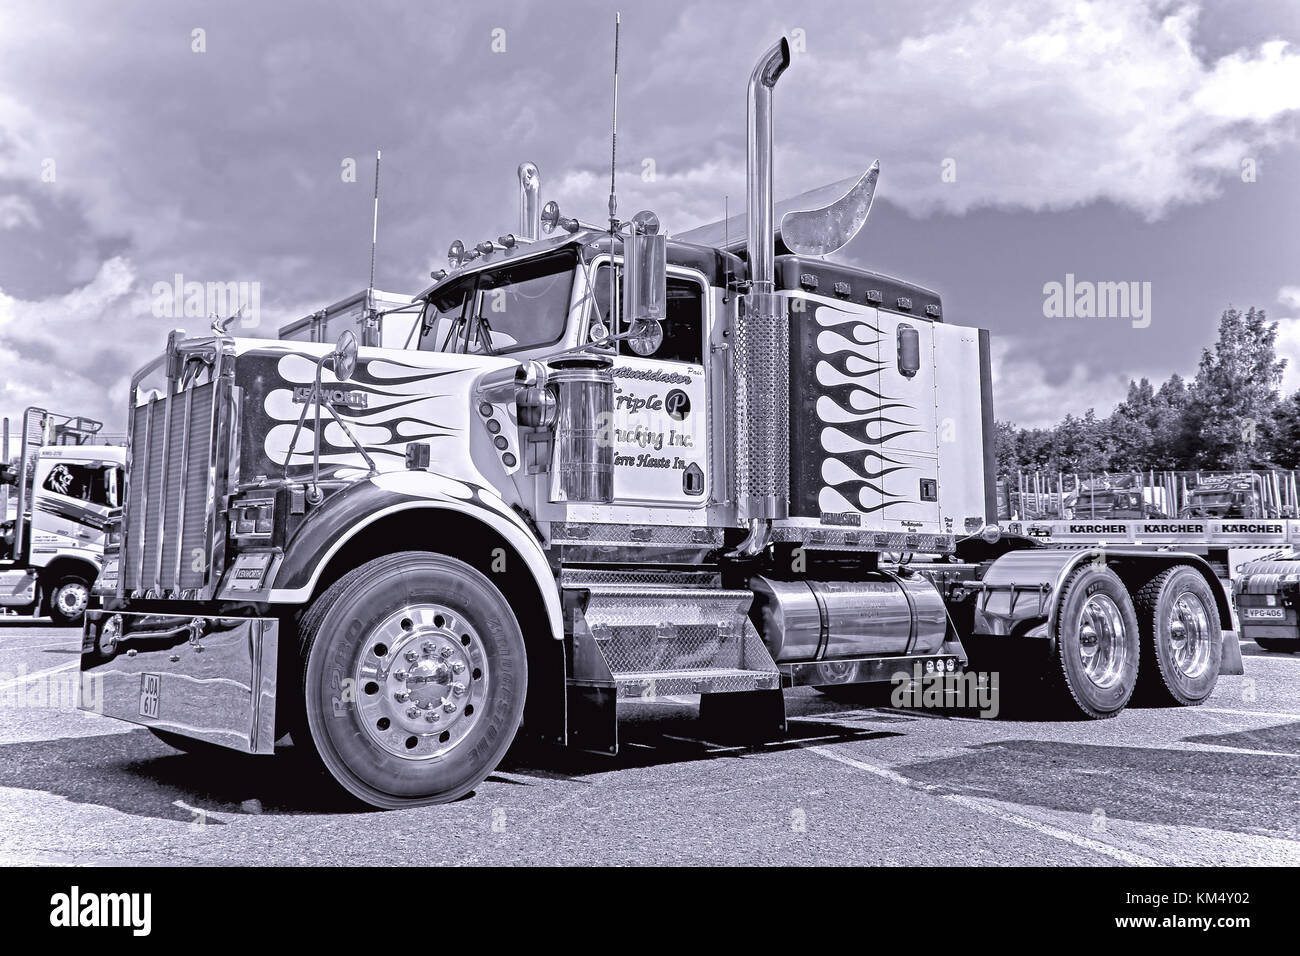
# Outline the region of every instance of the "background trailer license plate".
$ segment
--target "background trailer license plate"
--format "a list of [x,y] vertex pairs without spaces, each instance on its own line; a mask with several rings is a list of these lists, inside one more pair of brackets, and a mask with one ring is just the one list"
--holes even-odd
[[157,674],[145,673],[141,675],[141,682],[139,712],[141,716],[157,719],[160,715],[159,709],[161,676]]
[[1258,619],[1283,619],[1285,615],[1284,609],[1278,608],[1253,608],[1245,610],[1247,618]]

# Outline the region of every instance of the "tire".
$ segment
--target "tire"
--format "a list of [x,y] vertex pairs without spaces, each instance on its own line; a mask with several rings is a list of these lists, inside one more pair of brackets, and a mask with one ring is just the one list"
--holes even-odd
[[527,658],[522,632],[504,596],[483,574],[461,561],[433,553],[409,551],[377,558],[348,573],[328,588],[309,608],[300,627],[301,705],[293,738],[350,796],[370,806],[387,809],[453,801],[470,792],[500,763],[515,736],[522,718],[527,688]]
[[1261,649],[1269,651],[1288,653],[1300,652],[1300,639],[1254,638],[1255,642]]
[[1113,717],[1127,705],[1135,690],[1140,656],[1139,626],[1131,599],[1121,579],[1108,567],[1087,563],[1073,572],[1063,587],[1054,629],[1054,655],[1048,666],[1047,686],[1052,705],[1063,713],[1101,719]]
[[46,611],[57,626],[81,626],[91,598],[89,582],[77,575],[66,575],[59,579],[46,601]]
[[1158,705],[1196,705],[1208,698],[1216,686],[1223,652],[1221,625],[1213,592],[1201,574],[1194,568],[1183,566],[1166,569],[1141,588],[1134,597],[1141,631],[1141,652],[1138,679],[1137,697],[1143,702]]

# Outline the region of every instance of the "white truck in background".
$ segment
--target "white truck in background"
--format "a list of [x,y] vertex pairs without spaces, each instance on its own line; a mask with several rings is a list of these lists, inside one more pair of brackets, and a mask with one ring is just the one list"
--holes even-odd
[[90,443],[102,427],[100,422],[80,416],[66,416],[33,407],[25,410],[18,456],[1,477],[6,504],[11,490],[17,491],[13,507],[0,516],[0,614],[47,615],[57,624],[80,625],[91,600],[91,589],[102,568],[106,524],[120,508],[125,466],[125,447]]

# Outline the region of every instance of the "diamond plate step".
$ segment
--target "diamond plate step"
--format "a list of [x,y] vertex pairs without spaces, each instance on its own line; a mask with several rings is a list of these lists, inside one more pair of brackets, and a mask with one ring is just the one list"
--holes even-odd
[[748,618],[752,592],[698,586],[699,576],[681,575],[681,583],[647,582],[640,576],[632,583],[621,583],[607,574],[598,580],[562,577],[570,619],[574,663],[571,681],[617,687],[618,698],[735,692],[780,688],[779,671]]

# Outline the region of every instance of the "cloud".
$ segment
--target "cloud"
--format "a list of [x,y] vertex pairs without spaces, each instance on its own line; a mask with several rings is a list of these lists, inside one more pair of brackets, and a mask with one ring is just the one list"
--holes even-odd
[[1300,309],[1300,286],[1285,286],[1278,290],[1277,300],[1280,304],[1289,309]]
[[21,226],[39,227],[40,223],[34,206],[26,199],[17,195],[5,195],[0,197],[0,230],[6,230],[15,229]]
[[[63,413],[97,416],[112,408],[125,409],[126,388],[135,363],[121,344],[132,318],[143,306],[134,296],[135,270],[128,260],[116,257],[104,262],[90,282],[65,294],[34,301],[19,299],[0,290],[0,353],[5,357],[3,374],[0,378],[0,407],[11,415],[32,404]],[[106,432],[121,432],[106,422]]]
[[[1011,336],[1001,336],[992,341],[993,394],[995,417],[1025,428],[1051,427],[1068,414],[1082,417],[1091,407],[1100,418],[1108,415],[1125,397],[1130,379],[1142,378],[1142,374],[1110,370],[1100,375],[1081,361],[1072,365],[1065,374],[1049,373],[1046,367],[1025,343]],[[1158,383],[1166,376],[1154,376]]]
[[[1193,40],[1198,8],[1189,4],[1164,15],[1167,4],[1059,0],[1047,3],[978,3],[932,32],[911,35],[866,57],[847,49],[818,58],[813,78],[818,121],[851,118],[871,132],[859,134],[878,152],[889,150],[882,172],[882,196],[917,213],[960,213],[986,206],[1055,211],[1107,199],[1155,220],[1173,207],[1210,200],[1266,147],[1295,137],[1300,106],[1300,50],[1280,39],[1206,63]],[[813,139],[811,119],[801,124],[810,131],[799,160],[816,166],[826,134]],[[943,159],[955,161],[955,182],[940,180]]]

